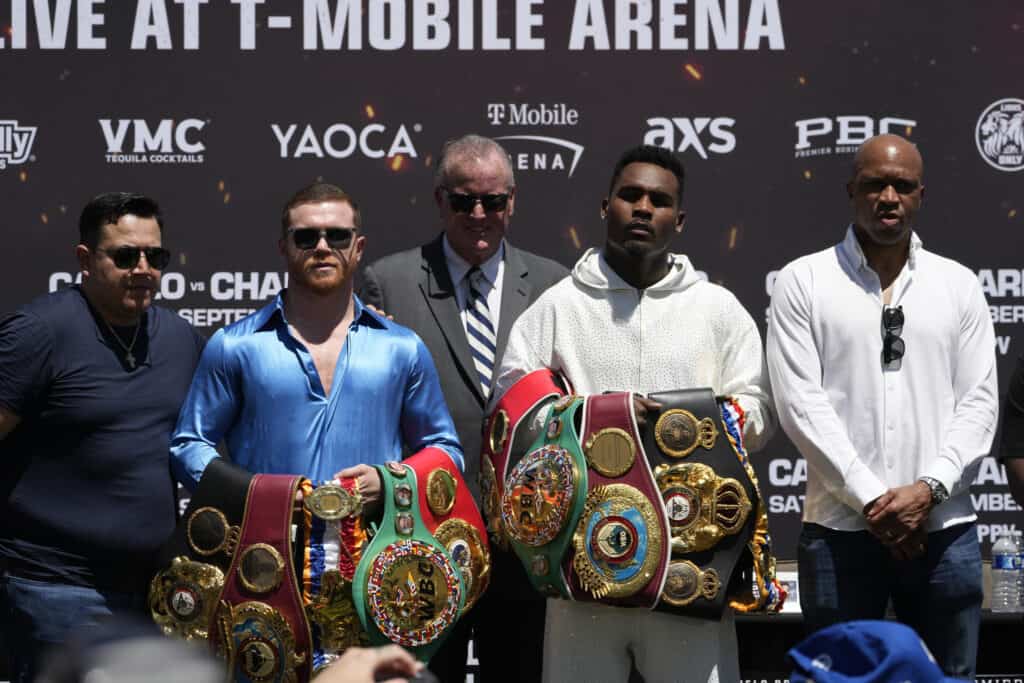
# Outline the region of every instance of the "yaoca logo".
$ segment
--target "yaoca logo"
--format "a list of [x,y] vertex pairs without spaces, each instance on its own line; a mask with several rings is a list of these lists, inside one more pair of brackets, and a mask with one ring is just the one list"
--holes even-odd
[[[358,130],[347,123],[336,123],[319,132],[312,124],[290,124],[284,125],[273,123],[271,129],[279,145],[280,158],[302,158],[307,157],[344,159],[353,155],[357,150],[367,158],[390,158],[402,154],[416,159],[418,154],[407,127],[403,123],[393,132],[380,123],[369,124]],[[422,126],[416,122],[411,129],[417,133],[422,132]]]
[[0,120],[0,170],[5,169],[8,164],[21,165],[30,159],[31,151],[37,131],[37,127],[20,126],[16,120]]
[[151,124],[143,119],[98,119],[106,145],[106,162],[116,164],[150,163],[167,164],[192,164],[204,162],[205,145],[198,137],[208,122],[195,118],[180,119],[163,119]]
[[883,117],[877,120],[868,115],[839,115],[832,117],[818,117],[796,121],[797,139],[794,149],[796,158],[855,153],[858,147],[869,138],[879,134],[893,133],[906,136],[917,126],[917,121],[896,117]]
[[1005,98],[990,105],[983,111],[976,124],[976,142],[979,153],[986,162],[998,170],[1012,172],[1024,169],[1024,100],[1013,98]]

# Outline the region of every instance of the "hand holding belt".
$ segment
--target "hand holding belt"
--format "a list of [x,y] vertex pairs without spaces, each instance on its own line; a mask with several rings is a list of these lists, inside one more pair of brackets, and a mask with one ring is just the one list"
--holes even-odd
[[581,414],[584,403],[581,397],[565,396],[555,403],[543,431],[529,449],[529,454],[515,462],[516,453],[511,454],[501,505],[502,523],[535,588],[546,595],[571,597],[569,586],[561,570],[561,561],[571,543],[574,530],[582,513],[587,487],[586,463],[581,450],[576,425],[577,414]]
[[508,389],[498,402],[492,414],[484,421],[483,449],[481,464],[480,482],[484,511],[491,542],[503,550],[508,550],[508,539],[501,521],[500,502],[504,494],[504,483],[510,468],[509,459],[514,451],[521,458],[537,437],[529,432],[535,417],[548,403],[566,394],[552,370],[542,369],[527,374]]
[[393,642],[405,647],[425,662],[441,644],[464,607],[466,592],[461,573],[444,548],[429,532],[420,515],[417,489],[420,484],[412,467],[396,462],[376,467],[381,477],[384,508],[382,522],[357,569],[354,584],[354,598],[361,622],[368,633],[372,644],[381,645]]
[[487,534],[481,515],[461,474],[449,455],[438,448],[426,448],[404,460],[403,464],[413,468],[416,477],[419,511],[428,531],[444,546],[461,572],[466,590],[465,604],[460,616],[469,611],[486,589],[490,578],[491,560]]
[[574,553],[566,555],[564,567],[575,599],[652,608],[658,601],[668,562],[668,524],[661,498],[638,438],[631,392],[589,396],[586,400],[582,442],[587,464],[587,496],[584,511],[574,532]]

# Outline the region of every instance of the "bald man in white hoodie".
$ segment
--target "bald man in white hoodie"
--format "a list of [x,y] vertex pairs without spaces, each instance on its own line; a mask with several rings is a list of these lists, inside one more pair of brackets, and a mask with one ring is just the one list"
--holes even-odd
[[[711,387],[717,395],[733,395],[746,414],[744,438],[747,451],[757,451],[770,437],[776,426],[760,334],[754,321],[731,292],[700,277],[686,256],[669,252],[670,240],[683,229],[685,214],[681,205],[684,175],[682,164],[673,154],[657,147],[643,146],[628,150],[615,166],[608,196],[601,203],[608,236],[603,249],[589,249],[576,264],[571,275],[545,292],[513,325],[493,395],[499,396],[524,374],[545,367],[565,373],[578,395],[627,390],[642,394],[688,388]],[[549,600],[544,655],[544,681],[590,680],[626,681],[632,657],[639,672],[649,681],[729,682],[740,680],[733,614],[728,610],[718,622],[638,609],[612,607],[595,603]],[[638,396],[636,403],[638,421],[657,404]]]

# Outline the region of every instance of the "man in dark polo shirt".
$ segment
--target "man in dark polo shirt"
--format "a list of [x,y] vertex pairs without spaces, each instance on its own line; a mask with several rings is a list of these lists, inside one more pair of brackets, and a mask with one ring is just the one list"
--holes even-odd
[[142,610],[154,552],[175,525],[175,502],[168,458],[169,437],[203,346],[203,338],[173,312],[151,305],[170,255],[161,245],[162,219],[156,202],[139,194],[109,193],[94,198],[82,211],[77,256],[83,283],[37,299],[0,321],[0,564],[0,626],[10,656],[12,681],[32,681],[44,649],[62,641],[99,616],[122,610]]

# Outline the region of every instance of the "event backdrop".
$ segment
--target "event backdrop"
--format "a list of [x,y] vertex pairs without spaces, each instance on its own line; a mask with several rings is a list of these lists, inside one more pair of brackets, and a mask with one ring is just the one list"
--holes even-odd
[[[207,334],[267,303],[285,281],[276,245],[280,206],[294,190],[318,177],[343,185],[364,207],[369,260],[425,242],[440,230],[432,193],[432,164],[444,140],[472,131],[502,139],[515,160],[518,191],[510,237],[514,244],[571,265],[584,249],[604,240],[599,208],[615,158],[626,148],[645,141],[675,150],[686,164],[686,228],[675,244],[710,280],[731,288],[763,328],[775,273],[791,259],[841,240],[850,212],[844,187],[855,147],[870,135],[890,130],[918,143],[926,162],[927,197],[918,228],[926,247],[975,269],[992,307],[1002,388],[1024,343],[1024,14],[1019,0],[823,2],[819,0],[80,0],[1,0],[0,8],[0,191],[5,251],[0,309],[5,311],[74,280],[77,216],[88,197],[107,190],[134,190],[155,196],[166,210],[165,242],[176,254],[163,279],[162,301]],[[755,459],[781,558],[794,558],[807,467],[781,434]],[[972,492],[986,548],[995,531],[1022,521],[997,463],[984,460]]]

